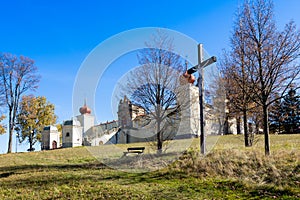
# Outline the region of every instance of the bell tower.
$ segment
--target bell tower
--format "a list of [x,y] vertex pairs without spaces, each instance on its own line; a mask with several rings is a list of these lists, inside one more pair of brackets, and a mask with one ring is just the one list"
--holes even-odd
[[124,97],[123,101],[122,98],[119,103],[118,110],[118,119],[119,125],[121,128],[125,128],[128,127],[128,128],[132,127],[132,105],[131,101],[126,97],[128,96],[124,96]]
[[91,110],[87,105],[85,99],[84,104],[79,110],[80,113],[81,114],[76,117],[77,119],[80,123],[83,129],[83,138],[86,135],[87,131],[95,125],[95,117],[91,114]]
[[180,85],[179,94],[177,94],[178,102],[180,104],[181,110],[180,115],[181,121],[180,119],[180,124],[177,135],[188,136],[186,135],[195,136],[199,136],[200,134],[199,111],[200,113],[199,98],[199,92],[198,87],[197,87],[193,84],[195,80],[194,76],[185,72],[180,78]]

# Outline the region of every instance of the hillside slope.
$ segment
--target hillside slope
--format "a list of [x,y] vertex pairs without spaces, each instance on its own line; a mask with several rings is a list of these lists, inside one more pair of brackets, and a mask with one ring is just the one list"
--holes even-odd
[[[206,157],[201,157],[198,153],[199,140],[193,141],[190,149],[180,155],[179,159],[166,167],[155,170],[151,144],[144,143],[140,144],[130,144],[130,146],[146,146],[147,151],[142,156],[134,156],[122,157],[122,152],[126,150],[128,145],[117,145],[117,152],[112,152],[109,145],[105,145],[91,149],[83,147],[48,151],[0,155],[0,199],[223,199],[272,199],[277,198],[300,199],[300,135],[280,135],[271,137],[271,145],[272,155],[266,158],[263,154],[263,139],[258,136],[255,146],[250,148],[243,147],[242,136],[221,136],[214,148]],[[126,172],[126,169],[135,167],[148,168],[150,172],[133,173],[137,171]],[[155,157],[156,161],[169,156],[168,152],[160,157]],[[103,157],[96,157],[93,151],[99,151]],[[116,165],[111,165],[113,161]]]

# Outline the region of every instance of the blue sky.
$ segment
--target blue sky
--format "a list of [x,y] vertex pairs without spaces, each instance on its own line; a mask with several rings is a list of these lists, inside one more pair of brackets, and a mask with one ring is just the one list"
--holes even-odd
[[[72,97],[74,81],[81,64],[89,53],[99,44],[108,38],[127,30],[145,27],[159,27],[166,28],[181,32],[203,44],[208,54],[219,56],[223,48],[228,48],[234,14],[242,0],[204,0],[166,1],[160,0],[142,1],[138,0],[118,1],[114,0],[108,1],[85,1],[29,0],[23,1],[12,0],[8,1],[1,1],[0,16],[1,23],[0,34],[0,52],[9,52],[14,54],[27,56],[34,59],[42,77],[38,91],[33,94],[46,96],[48,100],[56,106],[56,113],[59,118],[59,123],[79,113],[73,113],[72,106]],[[113,85],[111,84],[113,80],[120,78],[123,72],[130,70],[132,64],[129,60],[135,56],[130,54],[115,61],[112,65],[112,70],[108,70],[101,81],[95,98],[98,103],[95,111],[98,122],[114,119],[110,104]],[[285,23],[292,19],[296,22],[298,29],[300,25],[300,0],[274,0],[275,10],[275,17],[279,30],[283,27]],[[0,137],[0,153],[5,153],[7,149],[7,133]],[[27,149],[27,145],[18,145],[19,150]]]

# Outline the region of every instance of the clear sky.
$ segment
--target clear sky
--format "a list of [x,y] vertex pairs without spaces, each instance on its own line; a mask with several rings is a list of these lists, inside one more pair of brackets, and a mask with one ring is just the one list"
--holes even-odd
[[[112,0],[108,1],[94,0],[77,1],[65,0],[8,0],[1,0],[0,13],[0,52],[9,52],[14,54],[27,56],[34,59],[42,77],[38,91],[33,94],[45,96],[51,103],[55,104],[60,123],[80,113],[73,113],[72,106],[72,99],[73,87],[77,72],[85,58],[96,46],[111,36],[130,29],[146,27],[159,27],[166,28],[181,32],[203,44],[208,54],[219,56],[223,48],[228,48],[234,14],[242,0],[195,0],[175,1],[153,0],[149,1],[133,0]],[[97,122],[115,119],[110,107],[112,91],[114,87],[111,80],[116,79],[126,70],[130,70],[131,64],[127,59],[135,56],[129,54],[127,58],[119,58],[112,66],[115,70],[108,70],[99,85],[96,97],[98,103],[97,110],[92,112],[97,113]],[[282,29],[285,23],[292,19],[296,22],[298,29],[300,25],[300,0],[274,0],[275,10],[275,17],[279,29]],[[7,149],[8,136],[5,134],[0,137],[0,153],[5,153]],[[18,150],[26,150],[29,145],[19,145]],[[13,149],[15,150],[15,140]]]

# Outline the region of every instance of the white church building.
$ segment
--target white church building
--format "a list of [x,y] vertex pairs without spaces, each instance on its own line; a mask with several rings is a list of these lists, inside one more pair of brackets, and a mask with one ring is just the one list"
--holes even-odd
[[[131,143],[152,141],[156,139],[155,130],[155,122],[148,117],[146,112],[141,106],[135,105],[125,96],[124,99],[120,100],[118,108],[118,120],[95,125],[95,118],[92,114],[91,109],[85,104],[79,109],[80,115],[76,116],[69,120],[64,121],[62,125],[62,130],[61,137],[56,127],[52,126],[45,127],[42,133],[42,150],[45,150],[59,148],[66,148],[80,146],[98,146],[104,144]],[[179,118],[177,113],[173,112],[171,107],[167,114],[169,119],[166,125],[166,134],[164,134],[164,140],[196,137],[200,136],[200,126],[199,113],[200,109],[199,102],[199,88],[193,85],[194,80],[192,81],[189,80],[181,82],[182,91],[184,91],[184,95],[178,98],[179,103],[185,102],[185,108],[181,110]],[[220,134],[220,123],[210,112],[211,108],[209,106],[205,106],[205,131],[207,135]],[[60,137],[62,141],[60,143]]]
[[[84,145],[87,146],[96,146],[107,143],[112,136],[116,133],[117,129],[117,121],[108,122],[101,124],[95,125],[95,117],[91,113],[91,109],[84,102],[84,106],[79,109],[80,115],[76,116],[69,120],[64,121],[62,125],[62,133],[59,133],[56,127],[52,126],[48,126],[44,127],[42,134],[42,150],[46,150],[50,149],[75,147]],[[61,143],[59,142],[61,137]],[[53,145],[55,143],[58,145]]]

